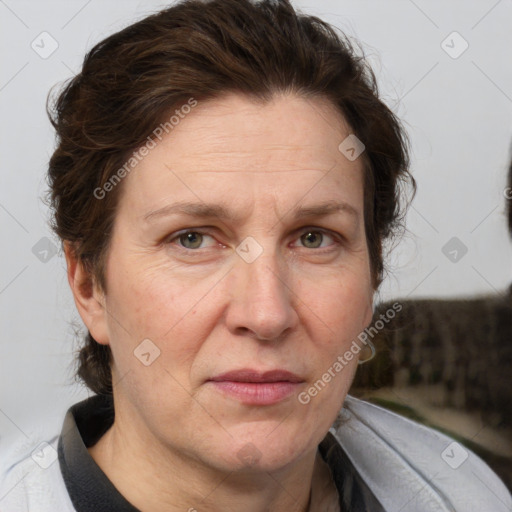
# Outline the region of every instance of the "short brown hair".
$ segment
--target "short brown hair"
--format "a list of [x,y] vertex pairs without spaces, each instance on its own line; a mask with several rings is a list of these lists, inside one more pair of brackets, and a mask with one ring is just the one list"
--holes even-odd
[[[239,92],[261,101],[268,101],[278,92],[292,92],[305,97],[328,98],[349,124],[353,132],[364,144],[365,227],[374,287],[379,287],[383,273],[382,243],[400,227],[405,209],[400,196],[402,185],[408,182],[415,188],[414,180],[408,171],[408,147],[405,134],[397,118],[380,99],[374,74],[346,37],[318,18],[297,13],[288,0],[215,0],[211,1],[185,0],[129,26],[100,42],[86,55],[81,72],[68,82],[48,112],[57,134],[58,145],[49,163],[50,202],[54,212],[53,229],[63,241],[69,242],[77,257],[106,291],[104,268],[121,183],[99,200],[95,194],[119,170],[134,151],[151,138],[154,130],[172,110],[192,97],[198,101],[215,98],[227,92]],[[80,352],[78,374],[95,393],[112,393],[110,347],[98,344],[89,333]]]

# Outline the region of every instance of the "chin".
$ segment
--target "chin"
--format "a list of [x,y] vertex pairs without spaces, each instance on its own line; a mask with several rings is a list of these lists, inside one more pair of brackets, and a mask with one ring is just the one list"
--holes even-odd
[[262,434],[237,436],[229,445],[225,445],[223,450],[217,452],[221,460],[221,464],[229,471],[246,471],[274,472],[282,469],[299,459],[308,451],[316,448],[316,444],[309,445],[306,438],[301,440],[296,434],[285,429],[277,435],[275,431],[269,436],[269,429],[264,429]]

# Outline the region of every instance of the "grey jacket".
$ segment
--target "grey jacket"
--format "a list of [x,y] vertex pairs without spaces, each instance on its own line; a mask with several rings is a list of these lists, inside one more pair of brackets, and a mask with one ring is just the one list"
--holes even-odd
[[[448,437],[379,407],[348,396],[335,423],[319,446],[320,453],[329,466],[340,497],[342,512],[512,512],[512,497],[502,482],[480,458]],[[63,477],[63,461],[58,460],[57,449],[63,452],[63,434],[49,440],[4,471],[0,483],[0,512],[76,512]],[[82,442],[72,414],[68,411],[63,430]],[[90,481],[85,478],[84,488],[91,487]],[[102,400],[99,396],[87,400]],[[98,489],[91,489],[93,495]]]

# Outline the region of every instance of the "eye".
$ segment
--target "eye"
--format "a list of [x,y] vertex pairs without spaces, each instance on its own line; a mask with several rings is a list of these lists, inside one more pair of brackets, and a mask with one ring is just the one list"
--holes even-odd
[[[322,247],[329,247],[321,244],[325,241],[325,238],[333,240],[335,245],[336,243],[333,236],[322,230],[314,229],[308,229],[301,235],[299,239],[306,248],[313,249],[324,248]],[[333,245],[332,243],[328,245]]]
[[182,248],[191,250],[200,249],[203,242],[206,238],[211,238],[213,241],[213,237],[207,234],[200,231],[186,230],[176,235],[172,238],[168,240],[168,243],[172,243],[177,240]]
[[[168,238],[166,244],[177,245],[180,250],[196,251],[213,247],[218,243],[214,237],[200,230],[187,229],[177,233]],[[305,249],[319,249],[330,248],[340,243],[335,235],[319,229],[308,228],[307,230],[303,230],[301,235],[295,242],[296,244],[299,240]],[[204,245],[207,239],[211,239],[210,245]],[[325,245],[324,242],[330,239],[332,243]]]

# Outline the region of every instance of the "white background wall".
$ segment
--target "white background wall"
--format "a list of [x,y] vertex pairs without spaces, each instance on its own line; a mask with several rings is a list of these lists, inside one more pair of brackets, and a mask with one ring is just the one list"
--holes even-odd
[[[293,4],[332,23],[361,40],[379,78],[384,99],[404,121],[412,141],[412,170],[418,182],[418,193],[408,216],[409,233],[396,248],[391,264],[391,274],[382,287],[382,297],[403,296],[449,296],[502,291],[512,279],[511,248],[506,229],[503,196],[512,130],[512,0],[423,0],[296,0]],[[73,0],[47,1],[0,0],[0,110],[0,155],[1,159],[0,220],[2,239],[0,286],[1,335],[0,370],[0,453],[16,436],[30,444],[38,428],[48,432],[59,431],[66,407],[88,395],[84,388],[73,384],[73,352],[78,347],[73,324],[80,325],[67,284],[62,253],[46,254],[47,262],[39,260],[45,254],[32,248],[45,236],[57,243],[47,227],[48,212],[41,199],[46,190],[44,173],[55,140],[45,113],[45,100],[50,87],[77,72],[86,49],[110,34],[166,4],[154,1]],[[440,43],[456,30],[470,46],[455,60],[444,51]],[[441,250],[452,237],[457,237],[469,250],[457,263],[449,260]],[[51,40],[38,37],[45,30],[58,44],[56,51],[44,60],[30,47],[33,40],[42,51],[51,49]],[[463,48],[464,41],[451,37],[447,41],[455,54]]]

